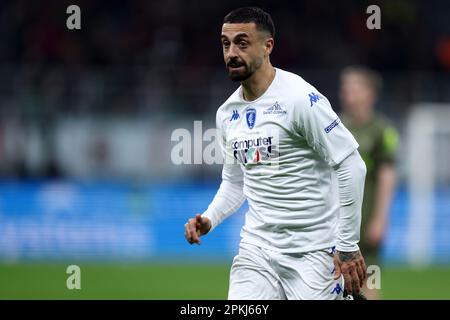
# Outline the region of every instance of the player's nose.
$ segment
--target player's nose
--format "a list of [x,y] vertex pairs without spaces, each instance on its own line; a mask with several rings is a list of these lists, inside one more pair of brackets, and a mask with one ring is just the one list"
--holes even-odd
[[228,62],[229,61],[237,58],[238,56],[237,46],[236,46],[233,44],[231,44],[227,53]]

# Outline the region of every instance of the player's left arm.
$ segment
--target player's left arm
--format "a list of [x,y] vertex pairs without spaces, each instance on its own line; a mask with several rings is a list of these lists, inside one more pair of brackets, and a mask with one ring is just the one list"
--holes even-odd
[[347,128],[343,124],[332,108],[327,98],[319,93],[314,87],[306,87],[304,91],[300,91],[296,112],[296,130],[321,157],[329,165],[335,169],[338,176],[340,208],[338,226],[338,237],[336,247],[337,252],[335,256],[336,279],[342,274],[345,281],[345,286],[349,294],[359,291],[366,276],[366,268],[364,260],[359,250],[358,243],[360,239],[361,213],[366,167],[357,150],[358,144]]
[[339,188],[340,211],[338,227],[338,239],[334,261],[336,270],[335,277],[337,280],[341,275],[344,277],[345,287],[349,294],[359,293],[364,281],[366,277],[366,267],[364,259],[359,249],[358,244],[360,236],[361,214],[366,167],[357,150],[354,150],[352,153],[335,167]]

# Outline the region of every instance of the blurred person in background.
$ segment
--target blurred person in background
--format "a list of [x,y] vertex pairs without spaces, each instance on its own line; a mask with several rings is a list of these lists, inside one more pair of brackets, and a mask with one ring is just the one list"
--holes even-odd
[[[382,86],[382,79],[375,71],[363,66],[350,66],[342,70],[340,80],[340,96],[343,113],[340,118],[353,135],[359,144],[359,151],[367,167],[362,210],[362,217],[360,241],[360,248],[365,257],[367,266],[374,265],[380,266],[379,252],[385,235],[391,201],[395,190],[396,176],[394,161],[398,143],[398,134],[396,129],[385,117],[375,110],[377,99]],[[362,290],[368,299],[380,299],[380,293],[378,289],[368,289],[365,283]]]

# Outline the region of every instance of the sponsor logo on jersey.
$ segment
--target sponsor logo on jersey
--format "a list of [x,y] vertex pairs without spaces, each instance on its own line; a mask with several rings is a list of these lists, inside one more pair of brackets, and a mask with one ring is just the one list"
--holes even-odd
[[315,103],[321,99],[321,95],[320,97],[317,93],[312,92],[308,94],[310,102],[310,106],[311,108],[314,104]]
[[232,115],[230,119],[230,122],[234,120],[238,120],[240,117],[240,116],[237,110],[233,110],[232,113]]
[[231,142],[231,149],[232,149],[234,158],[239,161],[244,165],[251,164],[261,164],[262,161],[266,161],[278,157],[279,155],[276,145],[273,144],[273,136],[268,137],[261,137],[252,139],[238,140]]
[[253,129],[254,125],[255,125],[256,117],[256,110],[253,108],[248,108],[246,111],[246,121],[249,129]]
[[325,133],[327,133],[327,134],[340,123],[340,119],[338,118],[334,120],[330,125],[325,128],[324,129]]
[[275,104],[267,109],[263,112],[264,115],[268,114],[272,114],[277,115],[286,114],[287,112],[280,106],[278,102],[275,103]]

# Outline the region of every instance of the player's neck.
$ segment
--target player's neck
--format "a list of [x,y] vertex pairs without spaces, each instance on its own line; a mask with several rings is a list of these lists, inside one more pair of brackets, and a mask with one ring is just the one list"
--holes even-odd
[[252,101],[257,99],[266,92],[266,91],[271,84],[275,77],[276,71],[274,67],[269,62],[260,67],[250,78],[246,80],[241,83],[242,84],[243,92],[242,90],[244,100],[248,101]]

